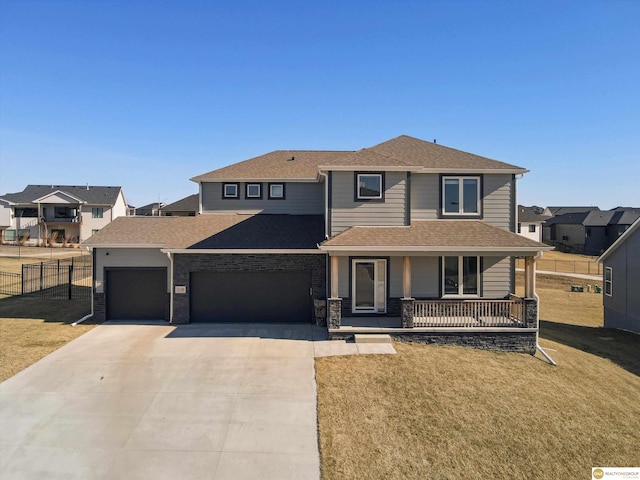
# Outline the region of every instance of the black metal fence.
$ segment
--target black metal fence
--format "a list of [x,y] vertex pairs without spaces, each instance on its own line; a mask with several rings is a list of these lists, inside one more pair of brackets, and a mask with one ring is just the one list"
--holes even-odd
[[19,295],[47,299],[87,299],[91,298],[92,274],[91,256],[82,256],[48,262],[22,265],[22,274],[17,274],[4,272],[0,272],[0,294],[9,295]]

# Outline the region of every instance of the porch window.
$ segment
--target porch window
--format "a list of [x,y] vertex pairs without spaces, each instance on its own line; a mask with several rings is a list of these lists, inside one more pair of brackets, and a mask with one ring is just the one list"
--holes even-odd
[[222,197],[226,199],[238,199],[239,197],[239,184],[237,183],[225,183],[224,182],[223,187]]
[[352,311],[366,313],[386,313],[386,259],[357,259],[352,261]]
[[480,193],[480,177],[443,177],[443,214],[448,215],[479,215]]
[[612,267],[605,267],[604,278],[604,291],[605,295],[610,296],[612,296]]
[[383,199],[383,175],[379,172],[374,174],[356,174],[356,200],[368,200]]
[[442,290],[444,296],[454,295],[459,296],[479,295],[479,286],[480,282],[479,273],[479,257],[461,257],[444,257],[442,262],[443,266],[443,285]]
[[56,207],[58,206],[54,207],[54,217],[57,219],[73,219],[75,216],[76,210],[68,207]]

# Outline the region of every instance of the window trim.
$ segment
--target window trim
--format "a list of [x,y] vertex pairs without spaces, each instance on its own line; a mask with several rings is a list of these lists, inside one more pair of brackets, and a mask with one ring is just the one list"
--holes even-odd
[[104,207],[92,207],[92,212],[91,212],[93,220],[94,219],[100,219],[104,218]]
[[[483,175],[441,175],[440,188],[440,214],[441,218],[449,217],[458,218],[466,218],[481,219],[483,216]],[[458,200],[459,206],[464,206],[464,188],[460,188],[461,184],[463,186],[464,180],[473,179],[477,180],[477,212],[446,212],[445,193],[445,182],[452,179],[459,180]]]
[[[384,202],[385,198],[385,177],[384,172],[354,172],[354,202]],[[381,187],[380,195],[375,197],[361,197],[359,189],[359,180],[361,176],[376,176],[380,178],[380,189]]]
[[[268,183],[268,199],[271,200],[285,200],[286,198],[286,190],[285,183],[283,182],[274,182],[272,183]],[[272,194],[272,190],[270,189],[274,186],[281,186],[282,188],[282,195],[280,196],[273,196]]]
[[[245,199],[247,199],[258,200],[263,198],[263,192],[262,183],[254,182],[250,182],[245,184]],[[250,187],[258,187],[258,195],[250,195],[249,192]]]
[[92,236],[98,233],[100,229],[92,229],[92,233],[91,234]]
[[[236,182],[224,182],[226,183],[222,183],[222,198],[225,199],[239,199],[240,197],[240,184]],[[227,195],[226,187],[228,186],[234,186],[235,188],[235,195]]]
[[[441,258],[441,280],[440,284],[441,292],[441,298],[481,298],[482,284],[482,265],[480,256],[466,255],[461,256],[451,255],[447,255],[442,257]],[[458,259],[458,274],[460,277],[460,272],[464,272],[463,259],[466,258],[472,257],[476,258],[477,271],[476,274],[477,293],[473,294],[464,294],[464,282],[459,282],[458,287],[458,294],[445,294],[445,258],[452,257]]]
[[[529,224],[529,227],[528,232],[531,233],[536,233],[537,231],[537,229],[536,224]],[[532,228],[533,226],[533,230]]]
[[[603,285],[604,289],[604,294],[609,297],[612,297],[613,275],[613,271],[612,267],[605,267],[604,271],[604,275],[603,279],[604,279]],[[609,278],[607,281],[607,272],[609,272]]]

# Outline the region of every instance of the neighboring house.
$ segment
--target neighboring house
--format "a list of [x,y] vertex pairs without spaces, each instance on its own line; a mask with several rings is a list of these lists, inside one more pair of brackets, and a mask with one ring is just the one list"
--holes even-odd
[[[566,207],[555,212],[562,212],[547,220],[543,225],[543,241],[560,249],[567,252],[589,255],[600,255],[620,237],[640,215],[640,210],[631,208],[619,208],[605,211],[592,207],[582,212],[572,211],[582,207],[574,207],[570,209]],[[553,212],[554,207],[548,207]]]
[[640,219],[637,219],[597,261],[604,265],[603,282],[604,327],[624,329],[640,333]]
[[161,216],[195,216],[199,210],[199,194],[194,194],[189,196],[161,208]]
[[161,209],[166,205],[161,202],[155,202],[157,203],[152,203],[135,209],[135,216],[160,216]]
[[117,217],[126,215],[127,206],[121,187],[112,186],[28,185],[22,192],[6,194],[0,197],[0,234],[3,242],[24,241],[28,244],[41,244],[52,238],[58,243],[68,242],[73,243],[83,242]]
[[[451,343],[534,353],[536,347],[537,303],[534,289],[535,256],[552,248],[516,234],[516,178],[528,171],[523,168],[406,136],[401,136],[359,151],[275,151],[192,178],[199,186],[199,214],[194,217],[121,218],[92,238],[95,271],[94,314],[97,319],[164,319],[176,324],[195,322],[312,322],[315,304],[316,322],[323,324],[326,314],[330,338],[346,338],[360,332],[382,332],[426,342]],[[525,299],[515,296],[515,257],[525,257]]]
[[542,242],[542,224],[548,219],[552,217],[548,209],[545,209],[537,206],[527,207],[518,204],[517,211],[518,211],[517,222],[517,233],[527,238],[540,242]]

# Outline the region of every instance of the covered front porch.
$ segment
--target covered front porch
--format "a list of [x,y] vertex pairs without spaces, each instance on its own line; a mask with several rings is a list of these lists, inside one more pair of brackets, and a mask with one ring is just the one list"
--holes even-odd
[[[349,338],[358,333],[389,334],[397,338],[432,343],[465,344],[493,348],[497,344],[514,346],[515,350],[532,351],[538,326],[538,302],[535,290],[536,258],[548,247],[500,229],[476,222],[470,222],[442,225],[449,222],[425,222],[409,227],[361,227],[355,227],[325,242],[320,248],[328,252],[330,260],[328,311],[329,338]],[[525,258],[525,296],[516,296],[514,258]],[[386,237],[393,239],[394,245],[379,245]],[[434,229],[441,237],[433,236]],[[443,238],[447,244],[438,244]]]

